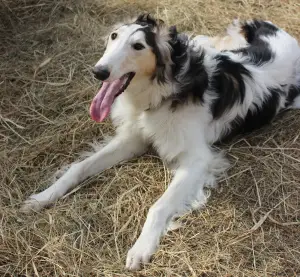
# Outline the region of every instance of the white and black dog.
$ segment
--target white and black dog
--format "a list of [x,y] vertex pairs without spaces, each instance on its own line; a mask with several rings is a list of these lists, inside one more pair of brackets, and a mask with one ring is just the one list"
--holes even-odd
[[88,177],[100,172],[120,162],[144,153],[150,144],[154,147],[163,160],[172,165],[175,170],[174,178],[165,193],[150,209],[145,224],[139,237],[127,255],[126,268],[131,269],[138,269],[142,263],[147,263],[157,248],[161,237],[167,229],[173,218],[204,205],[207,198],[204,188],[214,186],[218,177],[228,168],[228,163],[222,154],[212,149],[212,145],[230,135],[254,130],[271,121],[279,111],[289,108],[300,108],[300,49],[296,39],[269,22],[254,20],[243,23],[234,22],[229,28],[226,37],[209,38],[202,36],[191,38],[184,34],[179,34],[174,26],[169,28],[160,20],[156,20],[144,13],[129,24],[124,24],[117,26],[108,37],[106,51],[94,68],[95,77],[103,81],[103,85],[92,102],[90,112],[93,119],[100,122],[110,114],[116,128],[116,136],[103,148],[83,161],[73,164],[61,178],[43,192],[31,196],[22,207],[22,211],[38,210],[56,201],[72,188]]

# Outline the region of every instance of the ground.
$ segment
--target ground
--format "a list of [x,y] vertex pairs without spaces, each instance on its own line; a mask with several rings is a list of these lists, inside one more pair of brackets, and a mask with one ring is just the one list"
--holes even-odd
[[245,19],[256,17],[272,21],[300,39],[300,5],[298,0],[277,0],[267,1],[245,0],[189,0],[157,1],[151,0],[131,1],[105,0],[101,1],[25,0],[1,0],[0,5],[0,218],[0,276],[9,276],[175,276],[211,277],[224,276],[300,276],[300,111],[290,111],[283,114],[267,128],[217,147],[226,151],[232,165],[227,177],[220,181],[219,187],[211,192],[211,198],[204,209],[185,216],[180,220],[182,227],[167,234],[163,239],[160,246],[151,263],[138,273],[124,271],[126,253],[139,234],[150,206],[164,191],[170,180],[170,174],[158,157],[152,152],[138,159],[124,163],[88,180],[50,208],[28,216],[19,212],[20,204],[31,194],[47,187],[51,182],[51,177],[58,168],[77,159],[80,152],[90,150],[89,142],[102,139],[106,134],[113,135],[113,129],[109,121],[97,125],[89,118],[88,108],[99,84],[92,76],[91,69],[101,55],[103,48],[102,37],[111,25],[125,17],[137,15],[141,11],[151,12],[163,19],[169,24],[176,24],[179,30],[201,34],[214,35],[222,31],[236,16]]

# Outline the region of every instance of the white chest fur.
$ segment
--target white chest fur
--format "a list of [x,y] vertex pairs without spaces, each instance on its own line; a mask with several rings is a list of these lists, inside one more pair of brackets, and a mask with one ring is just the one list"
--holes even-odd
[[126,132],[136,132],[136,136],[142,136],[148,143],[153,145],[163,160],[170,161],[183,157],[191,153],[199,152],[203,150],[201,146],[202,144],[207,142],[207,133],[203,130],[207,130],[209,123],[206,112],[198,105],[189,104],[180,106],[174,111],[171,110],[169,102],[166,102],[158,108],[144,111],[137,111],[126,98],[121,95],[117,100],[114,106],[112,116],[113,121],[117,128],[117,132],[121,132],[126,134]]

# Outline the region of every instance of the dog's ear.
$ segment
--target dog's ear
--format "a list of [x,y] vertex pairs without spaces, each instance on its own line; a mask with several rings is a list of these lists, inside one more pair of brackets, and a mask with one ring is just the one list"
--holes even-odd
[[162,84],[166,82],[165,69],[165,65],[163,64],[157,64],[155,72],[153,76],[152,77],[152,78],[157,80],[158,84]]
[[153,48],[154,55],[155,53],[156,61],[156,68],[154,73],[152,77],[153,80],[156,79],[158,83],[163,83],[166,81],[165,70],[165,63],[163,59],[163,57],[157,45]]
[[185,53],[189,39],[187,35],[178,33],[176,26],[171,26],[169,29],[169,36],[170,38],[169,43],[172,48],[172,56],[175,57],[173,56],[179,57]]
[[174,25],[175,26],[170,26],[169,29],[169,34],[172,41],[176,41],[178,32],[176,26]]
[[164,21],[160,19],[156,19],[153,17],[148,13],[142,13],[144,14],[140,14],[134,23],[144,26],[150,26],[152,28],[156,27],[160,27],[160,26],[164,25]]
[[177,28],[174,24],[173,26],[170,26],[169,30],[171,38],[173,38],[177,36],[178,32],[177,33]]

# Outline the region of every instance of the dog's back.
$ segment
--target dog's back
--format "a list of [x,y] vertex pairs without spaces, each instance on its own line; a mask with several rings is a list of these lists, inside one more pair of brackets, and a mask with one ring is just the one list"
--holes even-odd
[[[299,108],[300,104],[300,49],[297,40],[281,29],[269,22],[256,20],[230,25],[228,34],[222,38],[218,37],[212,38],[196,38],[196,42],[207,47],[215,47],[223,51],[217,55],[217,59],[220,59],[218,70],[222,72],[226,80],[221,84],[219,80],[220,91],[218,98],[213,106],[214,117],[218,117],[222,122],[220,125],[217,121],[212,125],[216,128],[212,133],[217,133],[216,137],[211,137],[210,140],[222,139],[227,136],[243,132],[249,132],[259,128],[272,120],[279,111],[288,108]],[[242,74],[241,80],[244,85],[245,89],[241,91],[241,86],[235,86],[239,89],[236,93],[237,97],[233,98],[234,92],[234,85],[232,90],[228,91],[221,87],[230,84],[229,78],[236,83]],[[237,71],[243,71],[236,74],[230,73],[227,68],[235,66]],[[238,101],[242,102],[240,105],[232,105],[235,100],[236,104]],[[228,48],[224,50],[225,44]],[[232,106],[229,110],[228,105]],[[228,45],[224,42],[230,42]]]

